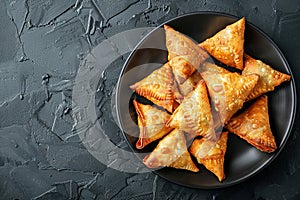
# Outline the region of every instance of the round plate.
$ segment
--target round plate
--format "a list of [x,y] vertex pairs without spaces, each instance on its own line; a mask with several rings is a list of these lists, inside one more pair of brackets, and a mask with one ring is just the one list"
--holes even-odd
[[[277,143],[278,149],[273,153],[265,153],[258,150],[243,140],[233,134],[229,134],[227,151],[225,157],[225,172],[226,178],[223,182],[219,182],[216,177],[202,166],[197,164],[201,172],[196,173],[166,167],[155,171],[155,173],[168,180],[181,185],[199,188],[219,188],[236,184],[252,176],[261,170],[273,161],[282,149],[286,142],[291,131],[294,120],[296,109],[296,95],[293,76],[290,82],[286,82],[276,88],[275,91],[268,93],[269,99],[269,111],[271,128]],[[148,153],[155,148],[156,142],[142,150],[135,149],[135,144],[137,140],[139,132],[135,112],[132,103],[132,97],[133,93],[129,88],[129,86],[145,77],[158,67],[167,62],[167,51],[165,45],[165,36],[164,31],[161,25],[145,37],[137,46],[127,60],[119,78],[116,95],[118,119],[125,137],[134,152],[139,153]],[[239,18],[225,14],[209,12],[202,12],[198,13],[193,13],[178,17],[165,23],[199,43],[205,39],[212,36],[227,25],[237,21]],[[257,59],[259,59],[270,65],[275,69],[288,74],[292,75],[292,73],[285,58],[273,41],[265,34],[253,25],[247,22],[245,32],[245,52]],[[144,154],[137,154],[142,159]]]

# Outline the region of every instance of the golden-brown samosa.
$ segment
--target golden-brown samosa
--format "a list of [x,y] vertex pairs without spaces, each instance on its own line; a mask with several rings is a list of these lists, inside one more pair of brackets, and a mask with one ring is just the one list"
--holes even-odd
[[209,56],[209,54],[199,46],[195,42],[185,35],[175,30],[169,26],[165,24],[166,42],[166,46],[168,50],[168,59],[172,67],[175,79],[180,85],[191,76]]
[[228,132],[222,132],[218,140],[216,141],[212,141],[205,138],[198,139],[194,140],[189,150],[192,155],[197,159],[198,163],[203,164],[206,168],[217,176],[219,180],[220,181],[224,180],[225,176],[224,169],[224,158],[227,148],[227,146]]
[[174,130],[162,139],[154,150],[148,155],[143,159],[143,163],[148,167],[150,168],[167,167],[171,167],[179,169],[183,169],[188,170],[194,172],[198,172],[199,170],[193,162],[191,158],[190,154],[187,149],[185,136],[184,135],[183,131],[177,130],[179,129],[174,129]]
[[133,102],[138,118],[138,124],[140,132],[138,142],[137,140],[136,147],[137,149],[141,149],[143,148],[150,143],[161,138],[171,131],[173,129],[165,125],[167,121],[170,117],[171,115],[168,113],[153,106],[149,105],[142,104],[133,99]]
[[257,60],[246,54],[245,53],[244,62],[245,67],[242,73],[244,75],[255,74],[259,75],[259,79],[257,83],[257,84],[249,95],[247,99],[247,101],[255,98],[267,92],[272,91],[274,90],[276,86],[280,85],[282,82],[289,81],[291,76],[287,74],[282,73],[274,69],[260,60]]
[[204,80],[200,80],[195,89],[195,90],[190,93],[185,97],[183,101],[177,108],[171,116],[166,125],[173,128],[177,128],[190,134],[194,136],[203,136],[211,139],[215,139],[216,137],[214,129],[214,125],[209,98],[208,97],[207,89]]
[[227,26],[221,30],[213,36],[200,43],[200,46],[206,50],[215,58],[221,62],[229,66],[242,70],[243,68],[244,41],[245,22],[245,18],[241,18],[241,19],[234,23]]
[[140,81],[130,86],[130,88],[140,95],[143,96],[154,103],[155,104],[160,106],[164,108],[168,111],[172,113],[174,111],[176,102],[174,99],[173,88],[172,89],[174,82],[173,75],[171,66],[170,66],[168,62],[161,67],[155,70],[150,74],[146,77]]
[[229,131],[239,136],[258,149],[265,152],[274,152],[277,148],[276,143],[270,127],[268,109],[268,98],[265,94],[256,100],[251,106],[244,111],[235,116],[231,119],[226,127]]
[[213,102],[215,110],[219,113],[220,120],[223,125],[227,123],[230,118],[240,109],[241,109],[245,101],[252,90],[255,86],[258,80],[258,75],[254,74],[249,75],[245,76],[239,74],[235,72],[233,73],[219,73],[205,72],[201,74],[207,85],[208,90],[211,98]]

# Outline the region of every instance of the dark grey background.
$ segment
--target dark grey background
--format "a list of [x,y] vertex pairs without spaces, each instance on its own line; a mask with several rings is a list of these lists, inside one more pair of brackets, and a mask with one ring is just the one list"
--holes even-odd
[[[197,11],[215,11],[227,13],[240,17],[245,16],[248,21],[254,24],[270,36],[280,48],[288,60],[298,87],[300,79],[300,61],[299,57],[300,39],[300,0],[272,0],[268,1],[254,0],[241,1],[233,0],[190,0],[163,0],[153,1],[143,0],[129,1],[117,0],[111,1],[89,0],[0,0],[0,36],[1,40],[0,57],[0,199],[167,199],[300,199],[300,181],[299,114],[297,114],[294,127],[286,146],[274,162],[256,176],[236,186],[215,190],[205,190],[186,188],[169,182],[151,173],[138,174],[121,172],[107,167],[97,160],[88,152],[78,136],[72,108],[72,91],[79,67],[92,49],[107,38],[123,31],[138,27],[154,27],[172,18],[182,14]],[[96,97],[96,107],[100,123],[105,133],[115,144],[126,148],[126,144],[120,131],[113,121],[110,99],[121,69],[128,55],[127,53],[111,64],[99,79]]]

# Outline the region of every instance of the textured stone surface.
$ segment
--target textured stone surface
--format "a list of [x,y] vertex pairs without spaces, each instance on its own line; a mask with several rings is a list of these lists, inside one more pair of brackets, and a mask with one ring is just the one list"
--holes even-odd
[[[295,125],[286,146],[275,161],[258,175],[240,184],[228,188],[213,190],[202,190],[183,187],[169,182],[151,173],[128,173],[115,170],[98,161],[85,147],[80,138],[91,127],[77,124],[78,119],[83,119],[86,114],[72,108],[72,93],[78,71],[88,54],[105,39],[123,31],[138,27],[154,27],[165,21],[181,14],[197,11],[217,11],[245,17],[269,35],[278,45],[286,57],[293,71],[298,89],[300,78],[300,61],[298,57],[300,45],[300,4],[298,0],[273,0],[269,1],[251,0],[233,1],[209,0],[134,0],[130,1],[72,0],[1,0],[0,5],[0,37],[1,41],[0,56],[0,199],[261,199],[300,199],[300,185],[299,112],[296,117]],[[101,131],[105,133],[111,142],[124,149],[129,149],[114,120],[116,115],[112,109],[113,92],[122,66],[128,56],[127,52],[110,65],[102,74],[95,74],[97,84],[93,86],[96,91],[95,105],[97,109],[96,118],[92,125],[99,122]],[[117,153],[106,150],[102,155],[111,166],[115,165]],[[120,54],[120,49],[114,47],[112,53]]]

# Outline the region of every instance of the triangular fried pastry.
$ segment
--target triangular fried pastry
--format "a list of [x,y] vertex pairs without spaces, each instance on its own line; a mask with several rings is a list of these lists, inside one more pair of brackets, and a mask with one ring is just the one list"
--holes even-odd
[[166,46],[168,50],[168,59],[173,70],[175,80],[180,84],[187,80],[191,74],[192,74],[200,67],[201,63],[209,57],[209,54],[189,38],[188,37],[166,25],[165,24],[166,42]]
[[275,151],[277,147],[276,144],[275,139],[271,131],[269,122],[268,105],[268,98],[265,94],[256,100],[251,106],[241,113],[233,117],[229,122],[226,128],[231,132],[246,140],[249,143],[254,146],[258,149],[265,152],[271,152]]
[[169,126],[173,128],[177,128],[195,136],[203,136],[211,139],[215,139],[216,137],[213,126],[214,126],[210,103],[208,96],[207,89],[204,80],[200,80],[196,87],[194,91],[190,93],[185,97],[183,101],[173,113],[170,118],[167,122],[167,126]]
[[227,148],[227,146],[228,132],[222,132],[219,138],[216,142],[203,138],[194,140],[189,150],[192,155],[197,159],[198,163],[203,164],[206,168],[217,176],[220,182],[225,179],[224,166],[224,158]]
[[162,139],[154,150],[148,155],[143,159],[143,163],[148,167],[150,168],[167,167],[173,167],[173,168],[189,170],[194,172],[198,172],[199,170],[195,165],[192,160],[190,155],[187,149],[185,136],[184,135],[183,131],[177,130],[179,129],[174,129],[174,130]]
[[172,89],[173,85],[173,75],[171,66],[167,63],[161,67],[157,69],[140,81],[130,86],[130,88],[140,95],[143,96],[154,103],[155,104],[160,106],[164,108],[168,111],[172,113],[174,110],[175,101]]
[[244,54],[244,65],[245,67],[242,73],[244,75],[252,74],[256,74],[259,75],[259,79],[257,83],[257,84],[249,95],[247,99],[247,101],[255,98],[267,92],[272,91],[274,90],[276,86],[280,85],[282,82],[289,81],[291,76],[280,72],[276,70],[275,70],[268,65],[259,60],[257,60],[248,55]]
[[246,76],[241,75],[235,72],[233,73],[219,73],[205,72],[201,74],[206,83],[208,88],[209,94],[214,104],[214,108],[219,114],[220,120],[223,125],[240,109],[241,109],[247,97],[255,86],[258,80],[258,75],[253,74]]
[[142,149],[143,148],[150,143],[156,140],[161,138],[172,130],[172,128],[168,127],[165,126],[166,121],[170,118],[171,115],[164,111],[158,109],[153,106],[149,105],[145,105],[140,103],[133,99],[133,103],[138,116],[138,124],[140,131],[139,138],[136,144],[136,148],[138,149]]
[[179,32],[174,30],[174,29],[167,25],[164,25],[165,32],[166,36],[166,46],[168,50],[168,60],[170,60],[175,57],[179,56],[188,55],[192,55],[190,56],[185,58],[186,60],[196,68],[198,68],[200,64],[201,63],[206,59],[209,57],[209,56],[205,50],[204,50],[200,47],[193,41],[190,38]]
[[243,68],[244,41],[245,18],[241,18],[241,19],[234,23],[229,25],[224,29],[221,30],[212,37],[207,39],[199,45],[206,50],[215,58],[221,62],[229,66],[242,70]]

